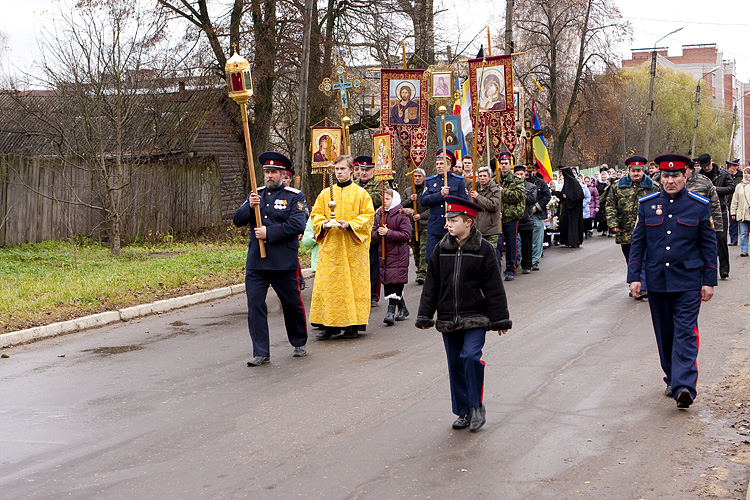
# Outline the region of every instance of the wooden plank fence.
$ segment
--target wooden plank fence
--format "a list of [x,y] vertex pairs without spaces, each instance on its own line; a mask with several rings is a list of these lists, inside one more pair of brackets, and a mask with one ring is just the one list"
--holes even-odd
[[[51,157],[24,157],[13,155],[0,155],[0,246],[19,244],[84,235],[94,238],[106,238],[105,215],[102,211],[87,205],[101,206],[93,186],[96,181],[91,172]],[[124,241],[149,234],[192,233],[222,226],[221,201],[221,187],[217,157],[200,163],[193,162],[163,164],[159,162],[146,165],[129,166],[130,184],[123,190],[127,206],[123,231]]]

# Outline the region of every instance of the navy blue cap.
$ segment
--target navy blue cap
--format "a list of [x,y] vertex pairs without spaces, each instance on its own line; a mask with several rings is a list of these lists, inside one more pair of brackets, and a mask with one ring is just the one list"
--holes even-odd
[[354,165],[355,167],[367,169],[374,168],[374,163],[371,156],[361,155],[354,159]]
[[444,196],[445,204],[445,217],[449,218],[464,214],[474,218],[476,218],[478,213],[485,211],[482,207],[468,200],[454,196]]
[[288,157],[280,153],[271,151],[263,152],[259,157],[259,160],[262,165],[264,170],[269,169],[288,170],[292,169],[292,162]]
[[646,164],[649,163],[647,159],[641,156],[633,156],[625,160],[625,165],[630,168],[639,169],[637,168],[643,169]]
[[727,160],[726,165],[729,166],[739,166],[740,164],[740,159],[736,159],[734,160]]
[[[450,163],[450,167],[451,167],[455,166],[456,162],[456,160],[455,156],[452,151],[448,150],[445,155],[448,159]],[[443,151],[442,149],[438,150],[438,151],[436,155],[436,159],[439,158],[443,158]]]

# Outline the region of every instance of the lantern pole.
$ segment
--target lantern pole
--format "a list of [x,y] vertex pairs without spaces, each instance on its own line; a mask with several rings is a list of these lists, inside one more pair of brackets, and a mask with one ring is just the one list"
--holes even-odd
[[[253,194],[257,194],[257,184],[255,172],[252,148],[251,142],[249,134],[249,129],[247,115],[246,103],[240,103],[247,158],[248,160],[249,175],[251,183],[251,191]],[[256,223],[257,228],[263,227],[259,204],[254,207]],[[261,258],[266,258],[265,241],[258,238],[259,248]]]
[[[249,130],[246,105],[253,93],[249,70],[250,66],[248,61],[237,54],[236,49],[234,54],[227,62],[225,68],[227,75],[227,81],[229,88],[229,96],[239,104],[241,113],[251,187],[251,193],[257,195],[257,184],[255,172],[252,148]],[[256,223],[256,228],[263,228],[260,210],[260,205],[254,206],[254,212]],[[255,238],[258,240],[260,256],[262,258],[266,258],[265,243],[263,239]]]

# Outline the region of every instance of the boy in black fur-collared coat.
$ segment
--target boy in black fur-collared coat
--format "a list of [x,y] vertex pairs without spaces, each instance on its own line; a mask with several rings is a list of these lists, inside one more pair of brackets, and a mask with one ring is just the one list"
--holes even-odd
[[[482,403],[484,372],[484,364],[481,358],[487,330],[497,330],[501,335],[512,327],[495,249],[474,226],[477,212],[484,210],[474,203],[459,198],[447,196],[445,200],[448,232],[436,247],[429,259],[426,279],[421,298],[416,326],[426,330],[434,326],[442,333],[448,361],[449,374],[453,413],[459,416],[452,425],[454,429],[469,427],[473,433],[485,424],[485,409]],[[437,310],[437,321],[432,319]]]

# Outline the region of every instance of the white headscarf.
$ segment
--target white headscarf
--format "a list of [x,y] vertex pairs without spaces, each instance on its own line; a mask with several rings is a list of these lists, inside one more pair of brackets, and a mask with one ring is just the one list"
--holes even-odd
[[[395,190],[393,190],[393,195],[392,199],[391,208],[401,204],[401,198],[399,193]],[[390,207],[389,209],[386,209],[386,211],[390,211]]]

